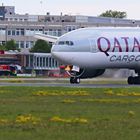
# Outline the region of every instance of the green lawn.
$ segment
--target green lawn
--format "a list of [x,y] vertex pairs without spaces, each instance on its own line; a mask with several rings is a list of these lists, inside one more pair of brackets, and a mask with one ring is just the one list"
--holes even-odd
[[0,140],[32,140],[30,139],[39,140],[135,140],[140,138],[140,88],[115,88],[111,89],[106,88],[96,89],[73,88],[37,87],[1,87],[0,90]]

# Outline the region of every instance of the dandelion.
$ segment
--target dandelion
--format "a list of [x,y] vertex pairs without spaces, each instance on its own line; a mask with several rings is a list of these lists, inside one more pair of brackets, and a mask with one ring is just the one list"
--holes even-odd
[[69,99],[66,99],[61,102],[63,103],[75,103],[77,101]]
[[133,92],[128,94],[131,96],[140,96],[140,93],[137,93]]
[[55,116],[51,118],[50,121],[52,122],[56,122],[69,123],[77,123],[84,124],[88,123],[88,120],[84,118],[70,118],[68,119],[62,118],[58,116]]
[[114,95],[114,94],[112,90],[108,90],[104,93],[106,93],[106,95]]
[[135,112],[133,111],[128,111],[129,118],[130,117],[134,117],[135,116]]
[[86,91],[82,91],[78,90],[80,91],[70,91],[66,93],[66,95],[79,96],[86,96],[91,95]]
[[87,96],[90,94],[86,91],[82,91],[78,90],[80,91],[62,91],[60,92],[56,91],[50,92],[46,91],[42,91],[34,92],[33,95],[40,96],[68,96],[66,95],[71,96]]
[[125,93],[118,93],[115,95],[120,96],[136,96],[136,97],[140,96],[140,93],[132,92],[133,93],[129,93],[123,92]]
[[29,123],[36,124],[40,122],[40,118],[35,117],[30,114],[26,115],[23,115],[17,116],[16,120],[15,121],[15,122],[20,124]]
[[73,122],[76,123],[82,123],[85,124],[83,123],[88,123],[88,120],[83,118],[77,118],[73,119]]
[[11,91],[5,90],[0,90],[0,94],[7,93]]
[[72,121],[68,119],[60,118],[59,116],[55,116],[51,118],[50,121],[55,122],[59,122],[70,123]]
[[119,103],[126,104],[130,102],[128,100],[120,99],[108,99],[104,98],[106,99],[102,98],[104,99],[85,99],[81,101],[86,102],[91,102],[95,103],[93,102],[98,103],[109,103],[107,104],[112,103],[117,103],[121,104]]
[[0,125],[4,125],[9,123],[10,122],[6,119],[0,119]]
[[136,103],[140,103],[140,99],[137,99],[133,101]]
[[115,95],[120,96],[128,96],[126,94],[118,93]]

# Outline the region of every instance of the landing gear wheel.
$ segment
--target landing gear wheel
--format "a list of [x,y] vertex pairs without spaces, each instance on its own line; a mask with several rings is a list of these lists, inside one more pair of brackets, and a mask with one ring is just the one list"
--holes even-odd
[[136,85],[140,85],[140,76],[134,77],[130,76],[129,78],[128,76],[128,84],[132,85],[132,84]]
[[71,77],[70,79],[70,83],[73,84],[79,84],[80,82],[80,78],[75,77]]
[[70,83],[73,84],[74,84],[74,77],[71,77],[70,79]]
[[131,76],[127,78],[129,79],[127,80],[128,84],[132,85],[133,83],[134,85],[134,77]]

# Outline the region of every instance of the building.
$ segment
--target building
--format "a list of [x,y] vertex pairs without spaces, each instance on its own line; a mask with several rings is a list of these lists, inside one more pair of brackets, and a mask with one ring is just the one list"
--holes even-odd
[[28,54],[21,54],[19,55],[21,59],[20,58],[21,62],[21,65],[27,69],[25,70],[30,70],[34,69],[36,72],[42,70],[40,71],[53,70],[58,70],[59,66],[59,63],[53,58],[52,57],[50,53],[30,53]]
[[28,53],[12,52],[4,52],[0,54],[0,66],[3,65],[17,65],[22,66],[22,72],[27,73],[32,73],[32,71],[36,72],[36,74],[41,75],[46,75],[48,76],[50,72],[50,71],[54,70],[52,71],[58,71],[59,73],[59,63],[53,58],[52,58],[50,53]]
[[0,20],[5,20],[5,17],[8,15],[13,15],[11,16],[15,15],[15,7],[13,6],[0,6]]
[[88,27],[111,26],[140,26],[140,22],[139,20],[133,21],[135,20],[122,19],[108,18],[98,17],[84,16],[74,15],[76,16],[68,15],[63,15],[62,13],[59,15],[51,15],[49,12],[44,15],[31,15],[27,14],[23,15],[17,14],[15,12],[15,7],[13,6],[0,6],[0,44],[3,44],[8,41],[12,39],[16,41],[17,46],[21,49],[30,49],[34,44],[36,40],[34,37],[34,34],[40,32],[38,33],[42,33],[55,36],[60,36],[67,32],[80,28]]

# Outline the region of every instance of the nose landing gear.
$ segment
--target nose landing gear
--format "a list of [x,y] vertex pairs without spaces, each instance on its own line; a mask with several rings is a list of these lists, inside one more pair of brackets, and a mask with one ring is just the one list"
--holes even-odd
[[70,79],[70,83],[73,84],[79,84],[80,82],[80,78],[75,77],[71,77]]
[[79,84],[80,82],[80,78],[84,72],[84,69],[79,68],[81,67],[68,65],[64,67],[65,71],[67,72],[70,77],[70,83],[73,84]]

